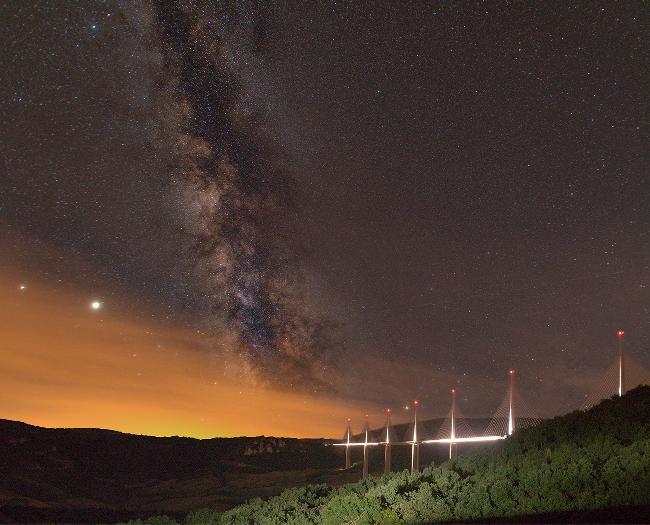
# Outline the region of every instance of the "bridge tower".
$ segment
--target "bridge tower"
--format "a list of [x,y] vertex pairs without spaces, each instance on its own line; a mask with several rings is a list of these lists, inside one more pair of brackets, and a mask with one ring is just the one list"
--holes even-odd
[[385,454],[384,475],[389,474],[391,470],[391,442],[390,438],[391,418],[391,408],[385,408],[386,418],[386,423],[385,442],[384,446],[385,450]]
[[364,433],[365,435],[363,449],[363,472],[362,477],[365,478],[368,476],[369,464],[368,449],[369,425],[368,419],[369,414],[367,413],[363,415],[365,420],[364,427]]
[[514,390],[514,385],[515,371],[512,367],[509,371],[509,387],[508,402],[509,406],[508,415],[508,424],[507,433],[509,436],[512,435],[515,430],[515,423]]
[[419,447],[417,427],[418,423],[418,415],[419,403],[418,399],[413,401],[414,413],[414,423],[412,441],[412,448],[411,469],[411,473],[419,471]]
[[450,460],[453,457],[455,445],[455,419],[456,389],[452,387],[451,392],[452,397],[451,410],[451,430],[449,452],[449,456]]
[[346,437],[345,460],[345,469],[349,469],[351,466],[350,450],[351,436],[351,419],[347,417]]
[[619,369],[618,378],[618,396],[621,397],[625,392],[625,381],[624,352],[623,345],[624,335],[624,331],[619,329],[617,332],[619,353],[618,360]]

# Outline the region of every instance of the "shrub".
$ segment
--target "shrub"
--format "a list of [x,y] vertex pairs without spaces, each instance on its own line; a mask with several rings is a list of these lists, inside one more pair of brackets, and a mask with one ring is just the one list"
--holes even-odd
[[184,525],[220,525],[220,513],[211,509],[205,508],[192,511],[186,516],[185,520]]

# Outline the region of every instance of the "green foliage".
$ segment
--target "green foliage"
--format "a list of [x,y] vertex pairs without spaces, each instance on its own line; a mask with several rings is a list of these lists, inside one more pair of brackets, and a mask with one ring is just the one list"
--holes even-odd
[[[208,524],[221,525],[387,525],[476,520],[487,521],[491,518],[573,510],[585,510],[627,505],[650,504],[650,387],[639,387],[619,399],[607,400],[587,413],[577,412],[546,422],[535,428],[520,431],[497,447],[476,451],[437,467],[429,467],[418,473],[398,472],[379,478],[370,478],[335,489],[320,484],[286,490],[282,494],[264,501],[258,498],[221,514],[205,509],[188,514],[185,524],[190,525]],[[163,515],[129,525],[173,525],[174,521]]]
[[323,507],[321,513],[321,523],[324,525],[390,525],[399,524],[400,522],[395,512],[383,508],[377,499],[369,498],[354,494],[346,494],[344,495],[338,495],[330,499]]
[[185,521],[185,525],[220,525],[220,513],[211,509],[203,508],[191,512],[186,516]]

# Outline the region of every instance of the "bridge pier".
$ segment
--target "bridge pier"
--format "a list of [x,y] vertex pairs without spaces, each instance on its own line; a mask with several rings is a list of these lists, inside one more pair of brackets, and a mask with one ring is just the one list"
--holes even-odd
[[386,407],[386,426],[384,459],[384,475],[390,474],[391,470],[391,442],[390,438],[391,416],[391,409]]
[[515,430],[515,423],[514,400],[513,402],[514,394],[514,384],[515,370],[511,368],[509,371],[509,403],[508,422],[508,426],[507,433],[510,437]]
[[364,478],[368,477],[369,465],[368,446],[368,442],[369,426],[368,419],[369,415],[367,413],[364,415],[365,419],[364,431],[365,435],[363,450],[363,470],[362,477]]
[[450,460],[454,455],[455,449],[455,437],[456,439],[455,430],[455,413],[456,393],[456,389],[452,388],[451,392],[452,396],[451,411],[451,433],[449,447],[449,456]]
[[351,452],[350,447],[351,437],[350,418],[347,419],[346,436],[345,461],[345,469],[349,469],[351,466],[351,459],[350,454]]
[[385,446],[384,463],[384,474],[386,475],[390,473],[391,471],[391,446],[388,442]]

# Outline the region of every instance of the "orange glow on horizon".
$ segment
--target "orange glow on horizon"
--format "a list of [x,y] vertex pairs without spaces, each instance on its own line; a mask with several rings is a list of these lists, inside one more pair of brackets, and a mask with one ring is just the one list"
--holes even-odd
[[[98,427],[139,434],[203,437],[250,435],[270,435],[294,437],[341,437],[341,423],[347,414],[360,412],[359,408],[336,400],[274,390],[226,370],[224,356],[211,348],[206,337],[181,327],[165,326],[134,315],[133,306],[98,300],[76,289],[69,290],[42,282],[22,279],[5,270],[0,276],[0,376],[2,380],[0,399],[0,417],[48,427]],[[228,366],[238,359],[235,355],[227,354]]]

